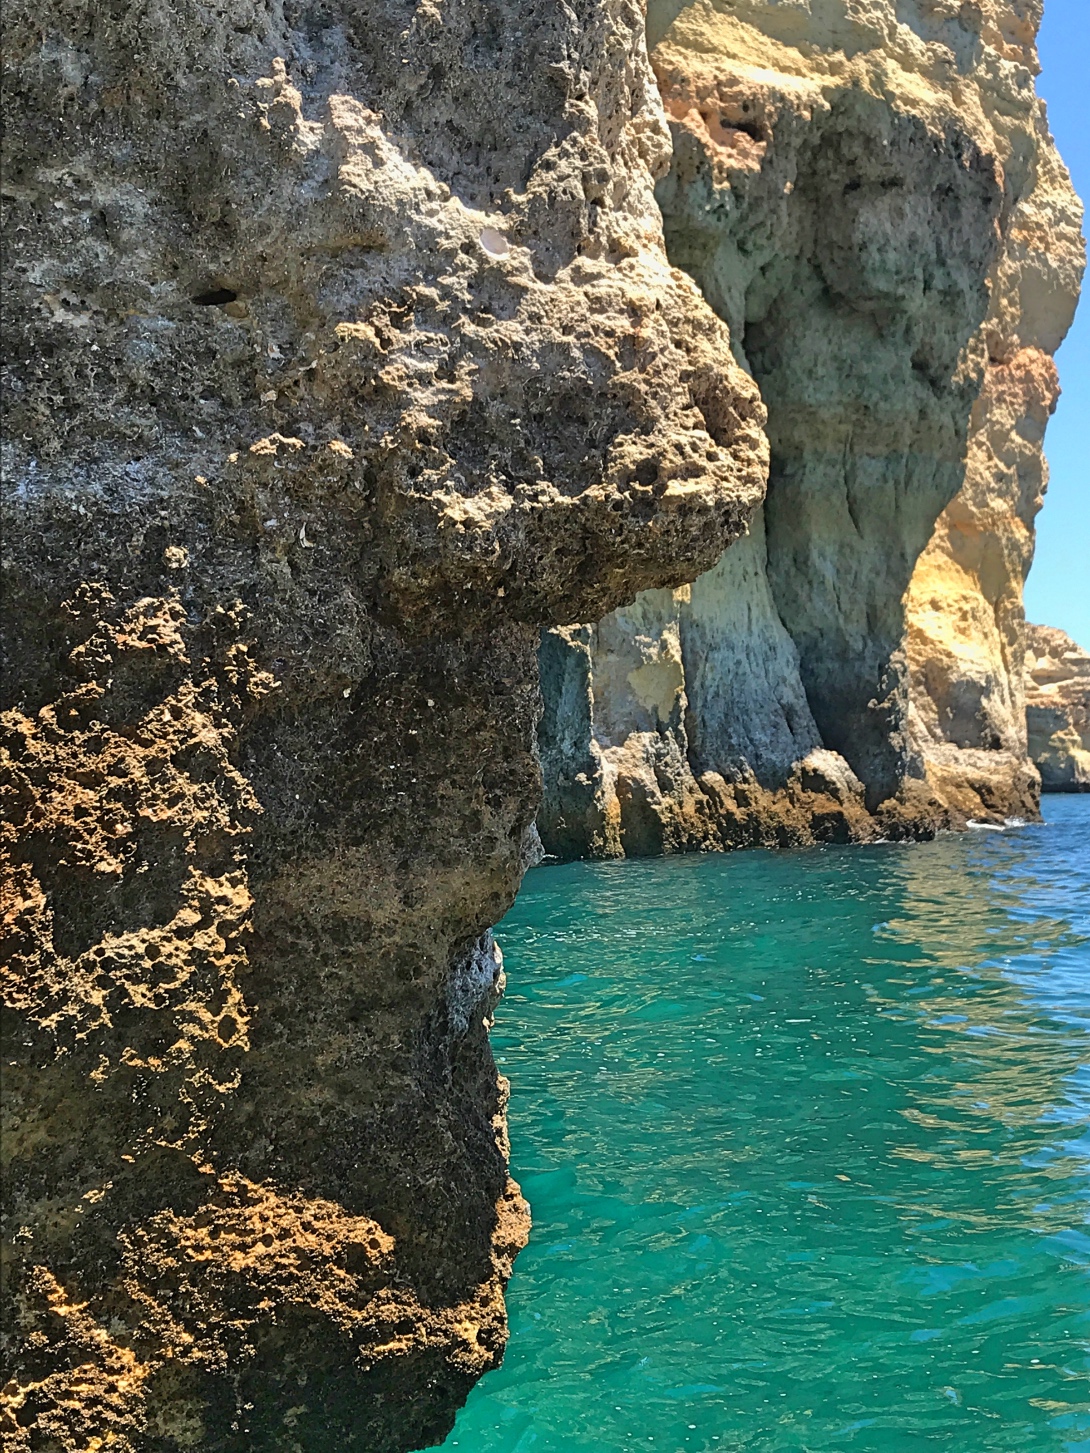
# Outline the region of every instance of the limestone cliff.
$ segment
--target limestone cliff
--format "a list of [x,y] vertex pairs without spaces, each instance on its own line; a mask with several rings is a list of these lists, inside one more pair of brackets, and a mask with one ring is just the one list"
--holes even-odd
[[633,1],[402,3],[398,0],[11,1],[5,10],[6,325],[4,846],[6,857],[4,1448],[139,1453],[411,1449],[442,1438],[472,1381],[499,1359],[506,1338],[502,1288],[526,1231],[526,1210],[507,1173],[504,1094],[486,1039],[502,967],[488,931],[515,896],[538,804],[536,647],[541,626],[600,617],[645,588],[672,588],[710,568],[761,499],[768,465],[761,402],[692,281],[668,265],[651,187],[668,163],[670,138]]
[[1031,625],[1027,627],[1025,687],[1029,752],[1041,775],[1042,787],[1045,792],[1090,792],[1090,655],[1059,629]]
[[658,190],[671,258],[690,273],[730,329],[735,353],[758,381],[768,409],[772,464],[767,502],[744,539],[688,588],[650,593],[600,623],[558,631],[543,646],[545,803],[540,830],[550,852],[612,854],[920,832],[1036,811],[1038,781],[1025,747],[1022,590],[1046,478],[1041,443],[1058,390],[1052,357],[1071,320],[1083,265],[1080,211],[1033,88],[1039,3],[817,0],[777,5],[764,0],[651,0],[652,57],[674,132],[674,163]]

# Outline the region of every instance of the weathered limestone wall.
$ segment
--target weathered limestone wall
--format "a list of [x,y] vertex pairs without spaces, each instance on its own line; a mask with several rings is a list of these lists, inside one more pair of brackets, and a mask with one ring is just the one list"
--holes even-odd
[[[958,493],[940,516],[928,545],[918,561],[905,602],[911,738],[921,755],[929,792],[957,814],[986,817],[1035,814],[1038,788],[1026,737],[1024,582],[1033,560],[1035,519],[1047,488],[1047,464],[1042,453],[1045,430],[1060,393],[1053,357],[1070,325],[1082,271],[1081,209],[1042,122],[1013,205],[1000,259],[990,281],[991,299],[981,334],[987,349],[985,375],[971,414],[964,478]],[[1020,32],[1007,21],[1008,53],[1013,51]],[[1004,160],[1007,177],[1018,176],[1012,156]],[[1014,128],[1010,145],[1027,142]],[[990,27],[1002,26],[1001,12]]]
[[668,162],[669,136],[645,50],[642,11],[628,0],[404,6],[392,0],[194,0],[135,6],[125,0],[12,0],[5,9],[7,253],[4,572],[5,1128],[4,1448],[128,1453],[403,1450],[441,1439],[472,1382],[500,1358],[506,1334],[502,1289],[528,1220],[507,1170],[504,1096],[485,1032],[503,973],[488,930],[514,899],[538,806],[536,650],[540,626],[600,617],[644,588],[674,587],[710,568],[761,498],[768,466],[761,405],[718,319],[666,258],[651,186]]
[[1040,442],[1058,390],[1052,357],[1071,320],[1083,264],[1079,209],[1033,90],[1039,4],[767,3],[763,0],[651,0],[652,57],[674,131],[674,165],[658,189],[671,258],[691,274],[730,329],[735,353],[758,380],[769,412],[772,467],[767,503],[748,536],[684,593],[654,593],[597,625],[566,630],[545,644],[543,679],[582,693],[583,738],[547,689],[542,751],[547,787],[540,831],[550,852],[611,854],[906,833],[1036,811],[1037,775],[1027,759],[1022,690],[1022,588],[1046,476]]
[[1044,792],[1090,792],[1090,655],[1063,632],[1054,628],[1030,625],[1026,629],[1025,687],[1029,752],[1040,773]]

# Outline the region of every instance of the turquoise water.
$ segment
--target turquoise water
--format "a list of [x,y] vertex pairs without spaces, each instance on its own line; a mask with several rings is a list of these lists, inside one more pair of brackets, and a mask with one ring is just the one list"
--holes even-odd
[[535,869],[501,931],[510,981],[493,1036],[502,1069],[511,1077],[513,1168],[533,1206],[534,1230],[508,1291],[512,1336],[504,1366],[477,1386],[445,1446],[473,1453],[692,1453],[744,1449],[764,1453],[1090,1450],[1090,1235],[1090,799],[1051,799],[1048,826],[971,834],[925,843]]

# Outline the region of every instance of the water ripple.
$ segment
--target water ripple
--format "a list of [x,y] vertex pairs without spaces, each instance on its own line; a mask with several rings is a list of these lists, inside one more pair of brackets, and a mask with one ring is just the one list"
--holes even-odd
[[505,1365],[476,1388],[447,1445],[480,1453],[622,1453],[628,1450],[893,1453],[1090,1450],[1087,1338],[1090,1333],[1090,1054],[1090,800],[1052,799],[1048,824],[924,843],[535,869],[501,932],[510,978],[494,1037],[501,1068],[511,1077],[513,1167],[534,1207],[534,1234],[509,1289],[512,1338]]

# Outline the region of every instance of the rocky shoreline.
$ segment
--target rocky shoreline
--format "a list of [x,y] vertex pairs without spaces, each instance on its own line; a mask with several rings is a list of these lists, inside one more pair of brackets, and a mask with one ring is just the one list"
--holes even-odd
[[647,593],[601,622],[554,632],[543,647],[545,800],[541,839],[558,856],[617,856],[730,846],[920,836],[982,820],[1037,816],[1039,785],[1027,745],[1022,592],[1047,479],[1041,441],[1059,392],[1053,356],[1073,316],[1083,262],[1079,207],[1032,89],[1034,27],[1000,4],[956,21],[931,7],[900,9],[894,24],[885,6],[800,13],[752,0],[732,7],[651,3],[648,35],[674,138],[672,168],[657,189],[671,258],[692,274],[730,330],[733,350],[758,380],[769,415],[771,471],[767,496],[745,539],[682,591]]
[[1070,318],[1082,268],[1079,210],[1032,89],[1037,3],[830,5],[822,28],[798,7],[575,0],[565,7],[503,0],[189,0],[171,7],[14,0],[4,17],[8,291],[5,334],[3,819],[6,1019],[2,1435],[11,1453],[403,1452],[442,1440],[471,1385],[503,1356],[505,1287],[529,1214],[508,1167],[506,1092],[487,1039],[503,966],[491,933],[539,850],[612,854],[911,834],[1037,807],[1024,727],[1020,593],[1043,483],[1039,438],[1056,393],[1051,357]]

